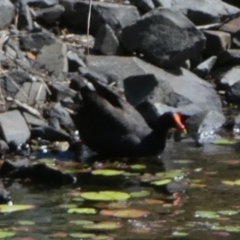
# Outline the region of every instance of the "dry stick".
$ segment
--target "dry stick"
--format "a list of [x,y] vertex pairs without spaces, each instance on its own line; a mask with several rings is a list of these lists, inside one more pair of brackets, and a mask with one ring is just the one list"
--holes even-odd
[[89,4],[88,20],[87,23],[87,55],[89,55],[89,34],[90,24],[91,14],[92,4],[92,0],[89,0],[90,3]]

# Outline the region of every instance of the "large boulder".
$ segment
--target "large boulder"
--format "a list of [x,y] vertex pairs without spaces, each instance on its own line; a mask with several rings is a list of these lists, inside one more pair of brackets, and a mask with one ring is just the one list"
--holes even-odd
[[9,1],[11,0],[1,0],[0,3],[0,30],[8,26],[12,21],[14,17],[15,11],[14,5]]
[[[101,2],[93,2],[91,14],[91,19],[90,32],[94,35],[102,24],[107,24],[115,31],[120,30],[126,26],[135,22],[139,17],[139,13],[136,7],[132,6],[123,5],[117,4],[113,4]],[[86,32],[87,23],[89,7],[89,1],[80,0],[76,1],[68,0],[60,0],[60,4],[65,8],[65,12],[63,16],[63,23],[72,28],[75,28],[81,31]]]
[[220,0],[180,0],[154,0],[158,2],[159,2],[160,5],[164,7],[168,7],[175,10],[178,10],[188,17],[191,21],[197,25],[202,25],[212,23],[216,23],[225,21],[226,19],[233,18],[240,15],[240,10],[236,7],[230,5]]
[[171,67],[183,64],[188,59],[194,58],[200,54],[204,47],[205,43],[205,38],[202,32],[197,29],[184,15],[177,11],[164,8],[158,8],[145,15],[135,23],[124,28],[120,36],[120,40],[123,45],[128,51],[140,53],[150,62],[156,65],[164,67]]

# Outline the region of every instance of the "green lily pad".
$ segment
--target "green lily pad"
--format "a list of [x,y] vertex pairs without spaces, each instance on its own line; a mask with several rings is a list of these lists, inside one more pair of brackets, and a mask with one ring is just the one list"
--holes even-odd
[[3,213],[7,213],[19,211],[27,210],[35,208],[35,206],[33,205],[14,205],[10,206],[6,204],[0,204],[0,212]]
[[184,237],[189,235],[189,233],[184,232],[174,231],[172,234],[172,236],[177,237]]
[[217,139],[213,141],[213,144],[220,145],[232,145],[236,143],[237,141],[236,140],[232,140],[223,138],[219,139]]
[[61,208],[68,208],[66,209],[72,208],[76,208],[79,206],[76,204],[62,204],[58,206]]
[[240,226],[225,226],[225,230],[228,232],[240,232]]
[[21,225],[25,225],[26,227],[26,225],[31,226],[29,225],[33,225],[36,223],[34,221],[21,220],[17,222],[17,223]]
[[129,197],[130,199],[130,194],[124,192],[110,191],[101,191],[99,192],[87,192],[81,193],[81,197],[88,200],[103,201],[104,201],[127,200]]
[[137,164],[133,164],[135,165],[130,165],[130,168],[134,170],[139,170],[144,169],[147,167],[145,165]]
[[193,163],[193,160],[181,159],[179,160],[174,160],[174,163],[186,164]]
[[228,180],[223,180],[222,183],[228,185],[233,186],[237,185],[235,186],[239,186],[240,184],[240,180],[232,180],[234,181]]
[[180,177],[184,175],[183,171],[180,169],[176,169],[166,172],[160,172],[155,174],[157,177],[166,179],[167,178],[171,178]]
[[100,211],[100,214],[106,216],[111,216],[123,218],[135,218],[144,217],[150,214],[150,212],[144,210],[134,209],[118,209],[112,210],[104,209]]
[[87,229],[96,230],[114,230],[122,227],[122,224],[118,223],[120,222],[108,221],[102,221],[104,222],[95,223],[91,224],[83,225],[83,228]]
[[96,169],[98,170],[94,170],[91,172],[93,175],[97,175],[110,176],[116,176],[121,175],[125,172],[121,170],[105,169]]
[[92,208],[71,208],[66,212],[71,213],[86,214],[95,214],[97,213],[96,209]]
[[217,212],[213,211],[199,211],[195,212],[195,217],[199,217],[203,218],[214,219],[221,217],[220,216]]
[[238,214],[240,212],[233,210],[221,210],[223,211],[218,211],[219,214],[227,216],[230,216]]
[[94,224],[94,222],[93,221],[85,220],[73,220],[69,222],[71,223],[69,224],[83,225],[87,225]]
[[5,231],[0,231],[0,239],[3,239],[15,236],[17,234],[15,232]]
[[94,239],[96,235],[91,233],[70,233],[69,235],[74,238],[83,239]]
[[130,194],[132,198],[138,198],[145,197],[150,195],[150,192],[146,190],[140,190],[142,191],[135,192],[131,192]]
[[152,185],[161,186],[166,185],[172,181],[171,179],[161,179],[163,180],[159,180],[151,182]]

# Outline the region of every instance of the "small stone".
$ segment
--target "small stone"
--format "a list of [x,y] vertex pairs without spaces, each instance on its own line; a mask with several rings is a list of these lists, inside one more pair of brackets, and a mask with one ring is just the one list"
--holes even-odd
[[12,3],[8,0],[1,0],[0,3],[0,30],[4,29],[4,28],[9,26],[12,21],[14,17],[15,11],[15,9]]

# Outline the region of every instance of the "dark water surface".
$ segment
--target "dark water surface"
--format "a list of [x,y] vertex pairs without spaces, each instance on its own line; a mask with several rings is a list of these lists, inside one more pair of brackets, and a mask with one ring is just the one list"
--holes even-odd
[[[164,167],[157,159],[139,160],[133,163],[145,165],[146,169],[140,169],[131,170],[132,173],[137,173],[141,175],[166,171],[174,169],[184,169],[186,174],[184,178],[178,177],[166,186],[155,187],[150,183],[144,183],[139,180],[139,176],[116,176],[112,177],[106,176],[94,176],[90,173],[77,173],[78,179],[76,184],[59,188],[47,187],[25,183],[13,183],[8,189],[11,193],[14,204],[35,204],[35,209],[9,213],[0,213],[0,230],[5,231],[13,231],[16,236],[2,239],[42,239],[145,239],[240,239],[240,186],[232,186],[224,183],[223,180],[240,180],[240,154],[230,146],[224,146],[208,145],[203,148],[198,148],[185,143],[170,143],[162,156]],[[143,197],[132,197],[125,201],[120,202],[116,201],[97,201],[83,200],[77,194],[81,192],[101,190],[111,190],[131,193],[146,189],[150,195]],[[123,218],[99,214],[102,209],[135,209],[147,211],[145,215],[137,218],[129,217]],[[118,224],[118,229],[86,229],[82,223],[76,220],[84,220],[93,221],[95,225],[100,222],[107,221]],[[92,208],[96,209],[96,214],[68,213],[70,207]],[[197,211],[216,211],[209,215],[204,212],[198,215]],[[81,236],[73,235],[77,233],[85,233]],[[126,165],[132,164],[126,161]],[[131,171],[126,168],[127,173]]]

